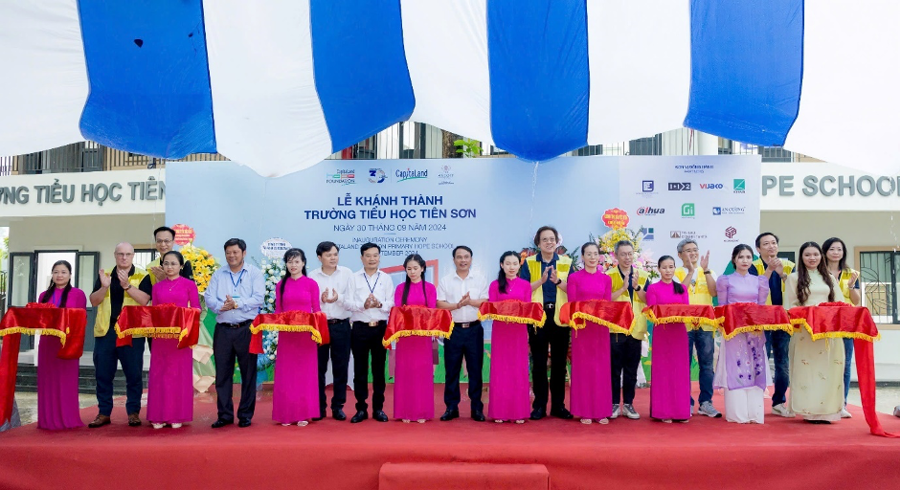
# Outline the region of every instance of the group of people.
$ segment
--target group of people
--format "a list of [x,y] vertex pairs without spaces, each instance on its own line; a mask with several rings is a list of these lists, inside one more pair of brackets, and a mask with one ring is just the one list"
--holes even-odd
[[[425,280],[426,260],[414,253],[404,260],[406,280],[395,287],[390,275],[380,270],[380,247],[372,242],[360,246],[362,268],[355,272],[339,264],[339,246],[325,240],[314,251],[322,266],[308,273],[305,252],[294,247],[283,255],[287,273],[276,285],[275,313],[298,311],[325,313],[330,342],[317,346],[310,332],[280,331],[273,391],[273,420],[281,424],[302,426],[325,417],[329,406],[333,419],[344,421],[350,354],[353,358],[354,424],[369,419],[369,373],[372,377],[371,417],[384,423],[390,419],[384,410],[386,350],[382,344],[392,307],[408,305],[449,310],[455,326],[444,344],[446,378],[442,422],[459,418],[461,362],[465,359],[472,419],[522,423],[550,416],[604,424],[618,417],[641,418],[633,404],[647,326],[642,312],[647,305],[751,302],[788,307],[834,301],[860,304],[858,273],[847,266],[845,244],[837,238],[802,244],[799,267],[778,257],[778,237],[769,231],[756,237],[755,250],[744,243],[733,248],[730,272],[717,278],[695,240],[685,239],[677,245],[677,258],[667,255],[658,258],[659,281],[651,282],[649,273],[633,266],[634,246],[626,240],[615,244],[616,267],[603,271],[600,248],[591,241],[581,247],[582,266],[577,270],[570,257],[556,253],[560,235],[554,227],[544,226],[533,236],[538,253],[522,260],[518,252],[503,252],[494,282],[471,270],[473,251],[463,244],[452,250],[455,271],[441,278],[437,287]],[[802,416],[810,422],[828,423],[850,415],[845,408],[853,343],[839,340],[812,340],[806,330],[742,333],[722,342],[716,362],[715,328],[689,329],[680,323],[654,327],[650,417],[666,422],[687,422],[696,410],[691,394],[690,365],[696,349],[700,390],[696,413],[712,417],[723,416],[712,404],[713,389],[724,389],[725,420],[741,423],[763,423],[765,390],[773,379],[772,413],[786,417]],[[97,307],[94,355],[99,413],[89,426],[95,428],[110,424],[113,379],[120,362],[126,378],[128,425],[140,427],[144,339],[135,337],[129,346],[117,346],[114,327],[124,305],[165,304],[199,309],[199,294],[184,256],[173,250],[175,231],[163,226],[153,233],[160,256],[144,270],[133,265],[134,249],[125,242],[115,247],[116,268],[101,271],[90,296],[71,285],[72,265],[62,260],[53,265],[51,284],[38,301],[71,308]],[[206,305],[217,317],[213,340],[218,416],[212,427],[250,427],[256,404],[256,355],[251,353],[251,324],[263,304],[266,291],[263,272],[246,261],[246,242],[235,237],[223,244],[227,265],[214,273],[204,294]],[[177,339],[152,339],[146,419],[156,428],[179,427],[192,419],[193,393],[190,349],[177,349]],[[423,422],[434,417],[432,337],[410,336],[397,340],[393,419]],[[60,342],[51,336],[39,344],[39,427],[55,430],[80,426],[77,395],[78,363],[55,358]],[[495,319],[492,327],[490,384],[487,415],[482,398],[484,331],[477,312],[482,303],[508,300],[540,303],[547,317],[542,327]],[[574,335],[560,320],[560,307],[568,301],[628,301],[637,319],[629,333],[617,333],[590,321]],[[235,418],[232,378],[236,361],[241,373],[241,395]],[[334,382],[330,405],[324,386],[330,359]],[[565,405],[570,343],[571,347],[570,411]],[[774,374],[769,374],[769,352],[774,358]],[[789,383],[796,388],[786,397]]]

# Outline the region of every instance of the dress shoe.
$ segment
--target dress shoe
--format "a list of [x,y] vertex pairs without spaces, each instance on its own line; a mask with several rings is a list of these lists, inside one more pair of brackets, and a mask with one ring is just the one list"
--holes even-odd
[[358,423],[368,419],[368,414],[365,410],[360,410],[351,418],[350,422],[353,423]]
[[533,420],[539,420],[545,417],[546,415],[546,409],[544,408],[535,408],[531,413],[530,418]]
[[471,418],[474,420],[478,422],[484,422],[486,419],[482,411],[480,410],[473,410],[471,414]]
[[96,418],[91,422],[88,425],[89,428],[97,428],[111,423],[110,417],[102,414],[98,414]]
[[341,408],[336,409],[332,410],[332,416],[335,420],[342,421],[346,420],[346,416],[344,412]]
[[326,409],[321,407],[320,412],[318,417],[313,417],[312,420],[314,421],[318,421],[324,419],[326,415]]
[[453,410],[447,409],[444,413],[440,418],[441,421],[449,421],[455,419],[459,417],[459,411],[457,410]]
[[378,410],[373,412],[373,419],[380,422],[388,422],[389,420],[388,416],[386,414],[383,410]]
[[228,420],[218,419],[210,426],[214,429],[216,429],[224,427],[228,425],[232,425],[234,421]]
[[558,410],[551,410],[551,416],[563,419],[572,419],[573,415],[565,408],[562,408]]
[[243,428],[249,427],[251,424],[251,420],[249,419],[240,419],[238,423],[238,427]]
[[128,414],[128,425],[132,427],[137,427],[142,425],[142,423],[137,412],[133,413]]

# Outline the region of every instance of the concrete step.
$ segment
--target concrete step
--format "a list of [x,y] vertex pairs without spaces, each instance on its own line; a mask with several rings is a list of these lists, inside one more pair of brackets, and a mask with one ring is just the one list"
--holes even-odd
[[[19,364],[17,373],[16,386],[16,390],[22,392],[37,392],[37,367],[29,364]],[[86,394],[93,394],[96,390],[96,385],[95,368],[83,366],[79,368],[79,393]],[[113,391],[114,395],[126,395],[126,384],[123,370],[118,370],[114,379],[113,386]],[[147,371],[143,372],[143,388],[147,389]]]

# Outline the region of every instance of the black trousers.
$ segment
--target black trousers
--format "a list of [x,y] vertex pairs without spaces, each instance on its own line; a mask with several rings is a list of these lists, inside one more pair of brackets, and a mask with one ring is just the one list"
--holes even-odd
[[484,347],[484,331],[480,322],[476,321],[471,323],[468,328],[462,328],[457,324],[450,338],[444,340],[445,381],[444,400],[447,410],[457,410],[461,399],[460,387],[459,385],[463,358],[465,358],[468,380],[468,394],[471,401],[471,411],[483,411],[482,392],[482,378]]
[[535,396],[533,403],[533,409],[542,408],[546,410],[548,399],[548,380],[547,376],[548,358],[548,345],[550,358],[552,359],[550,376],[549,389],[551,397],[551,412],[565,408],[565,391],[570,333],[568,328],[558,326],[555,322],[554,316],[555,310],[552,304],[545,304],[546,322],[542,328],[529,328],[529,342],[532,359],[532,383]]
[[642,342],[630,335],[611,333],[610,344],[611,373],[612,379],[612,404],[620,404],[620,391],[623,404],[632,404],[634,399],[637,380],[637,371],[640,366]]
[[117,337],[114,328],[110,327],[105,336],[95,338],[93,357],[96,379],[96,392],[100,414],[109,416],[113,408],[113,383],[117,370],[120,361],[126,381],[126,410],[128,414],[140,412],[143,387],[143,364],[144,338],[133,338],[131,346],[116,347],[116,341]]
[[351,327],[348,319],[333,323],[329,322],[330,343],[320,346],[318,350],[319,393],[320,409],[324,412],[327,407],[325,391],[325,382],[329,358],[331,357],[333,373],[333,395],[331,401],[332,410],[342,409],[346,401],[346,393],[348,377],[349,361],[351,350]]
[[239,420],[251,420],[254,414],[256,398],[257,355],[249,352],[251,334],[248,321],[241,324],[240,328],[231,328],[222,324],[215,325],[213,348],[216,367],[216,383],[218,418],[225,421],[234,421],[233,392],[233,375],[235,359],[238,363],[241,377],[241,396],[237,414]]
[[382,343],[386,328],[386,322],[382,321],[373,327],[361,322],[354,322],[351,331],[351,347],[354,359],[354,392],[356,400],[356,409],[360,411],[367,411],[369,362],[370,354],[373,382],[372,407],[374,411],[383,410],[386,384],[385,375],[386,351]]

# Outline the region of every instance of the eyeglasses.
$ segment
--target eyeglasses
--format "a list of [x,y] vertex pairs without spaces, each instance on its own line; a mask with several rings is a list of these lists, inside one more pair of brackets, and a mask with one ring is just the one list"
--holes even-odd
[[169,244],[173,243],[173,240],[169,239],[157,239],[156,242],[158,244]]

